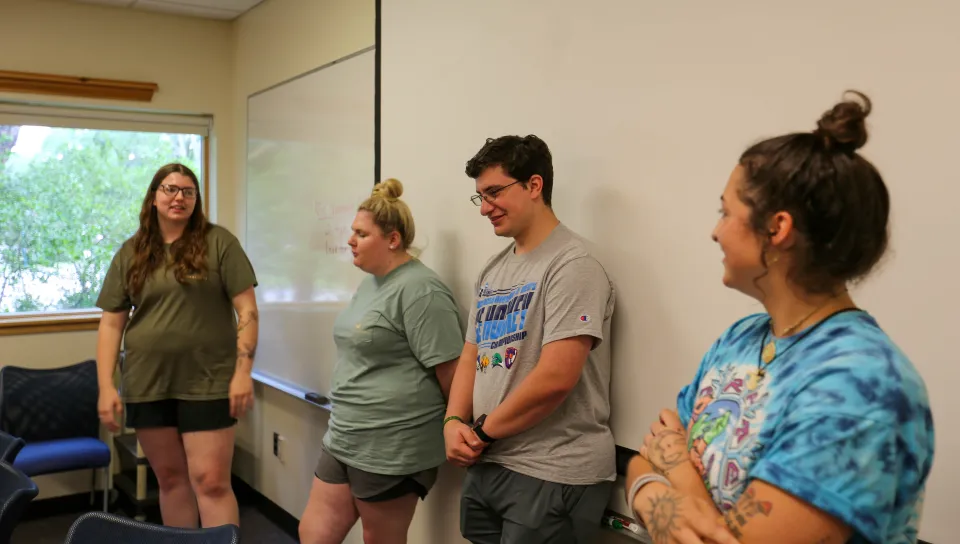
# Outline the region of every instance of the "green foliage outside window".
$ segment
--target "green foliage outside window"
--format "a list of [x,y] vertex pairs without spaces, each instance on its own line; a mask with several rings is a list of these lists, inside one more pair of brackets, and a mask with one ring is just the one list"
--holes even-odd
[[103,279],[115,252],[137,229],[141,204],[153,175],[161,165],[171,162],[183,162],[201,176],[202,137],[196,135],[58,128],[0,125],[0,312],[33,312],[94,308]]

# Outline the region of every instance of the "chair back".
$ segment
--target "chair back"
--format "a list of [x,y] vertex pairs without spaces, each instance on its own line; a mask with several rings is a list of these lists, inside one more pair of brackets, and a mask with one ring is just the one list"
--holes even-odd
[[50,369],[40,369],[6,366],[0,368],[0,430],[22,439],[28,443],[67,438],[85,437],[100,438],[100,426],[97,407],[99,393],[95,360],[87,360],[73,365]]
[[237,544],[239,540],[239,530],[237,526],[231,525],[202,529],[187,529],[168,527],[140,521],[103,512],[92,512],[81,515],[71,526],[64,544],[94,544],[135,542],[139,544]]
[[0,432],[0,462],[4,462],[13,465],[16,458],[20,451],[25,446],[25,441],[22,439],[1,431]]
[[5,544],[9,543],[13,532],[28,505],[38,494],[39,490],[35,482],[20,471],[9,464],[4,462],[0,462],[0,543]]

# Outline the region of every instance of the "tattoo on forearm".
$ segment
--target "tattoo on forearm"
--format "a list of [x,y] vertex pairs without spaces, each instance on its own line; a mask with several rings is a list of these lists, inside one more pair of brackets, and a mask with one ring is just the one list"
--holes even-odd
[[651,445],[650,452],[650,460],[655,469],[662,475],[666,475],[673,469],[689,459],[686,441],[681,433],[673,430],[663,430],[656,435]]
[[648,509],[648,520],[646,524],[647,529],[655,544],[663,544],[671,541],[673,532],[677,529],[677,520],[680,514],[681,505],[683,498],[669,492],[665,492],[650,499],[650,505]]
[[258,322],[259,315],[257,311],[249,311],[241,314],[240,313],[237,331],[238,337],[241,332],[251,324]]
[[237,330],[238,338],[238,360],[245,359],[253,360],[256,353],[257,344],[255,330],[252,339],[247,335],[241,335],[245,329],[250,329],[251,325],[256,324],[259,318],[257,310],[251,310],[240,313]]
[[742,538],[742,528],[753,518],[759,515],[768,517],[772,510],[772,503],[769,501],[765,501],[757,499],[755,490],[748,487],[739,501],[732,509],[724,513],[724,518],[727,525],[734,537],[738,538]]

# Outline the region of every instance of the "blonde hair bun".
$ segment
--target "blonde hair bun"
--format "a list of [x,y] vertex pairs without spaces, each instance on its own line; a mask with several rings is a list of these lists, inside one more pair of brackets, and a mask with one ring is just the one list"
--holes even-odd
[[390,200],[397,200],[403,193],[403,184],[398,180],[394,178],[390,178],[382,182],[376,184],[371,194],[374,197],[381,197]]
[[373,220],[386,236],[395,231],[401,235],[403,249],[409,249],[415,237],[415,227],[411,211],[406,203],[399,198],[403,192],[403,185],[398,179],[390,178],[376,184],[370,196],[358,206],[358,210],[370,212],[373,216]]

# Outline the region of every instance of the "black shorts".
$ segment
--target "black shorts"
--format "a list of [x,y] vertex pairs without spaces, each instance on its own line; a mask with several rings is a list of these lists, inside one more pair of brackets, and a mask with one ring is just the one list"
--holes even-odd
[[236,419],[230,416],[230,399],[223,399],[204,401],[193,401],[173,399],[167,399],[158,401],[133,403],[127,403],[125,408],[126,414],[126,427],[136,429],[166,427],[176,427],[180,433],[217,430],[231,427],[237,423]]
[[369,472],[349,466],[339,461],[323,447],[315,471],[315,476],[321,481],[332,484],[348,484],[354,497],[365,502],[382,502],[402,497],[408,494],[415,494],[423,500],[436,481],[438,472],[437,467],[407,475],[383,475]]

